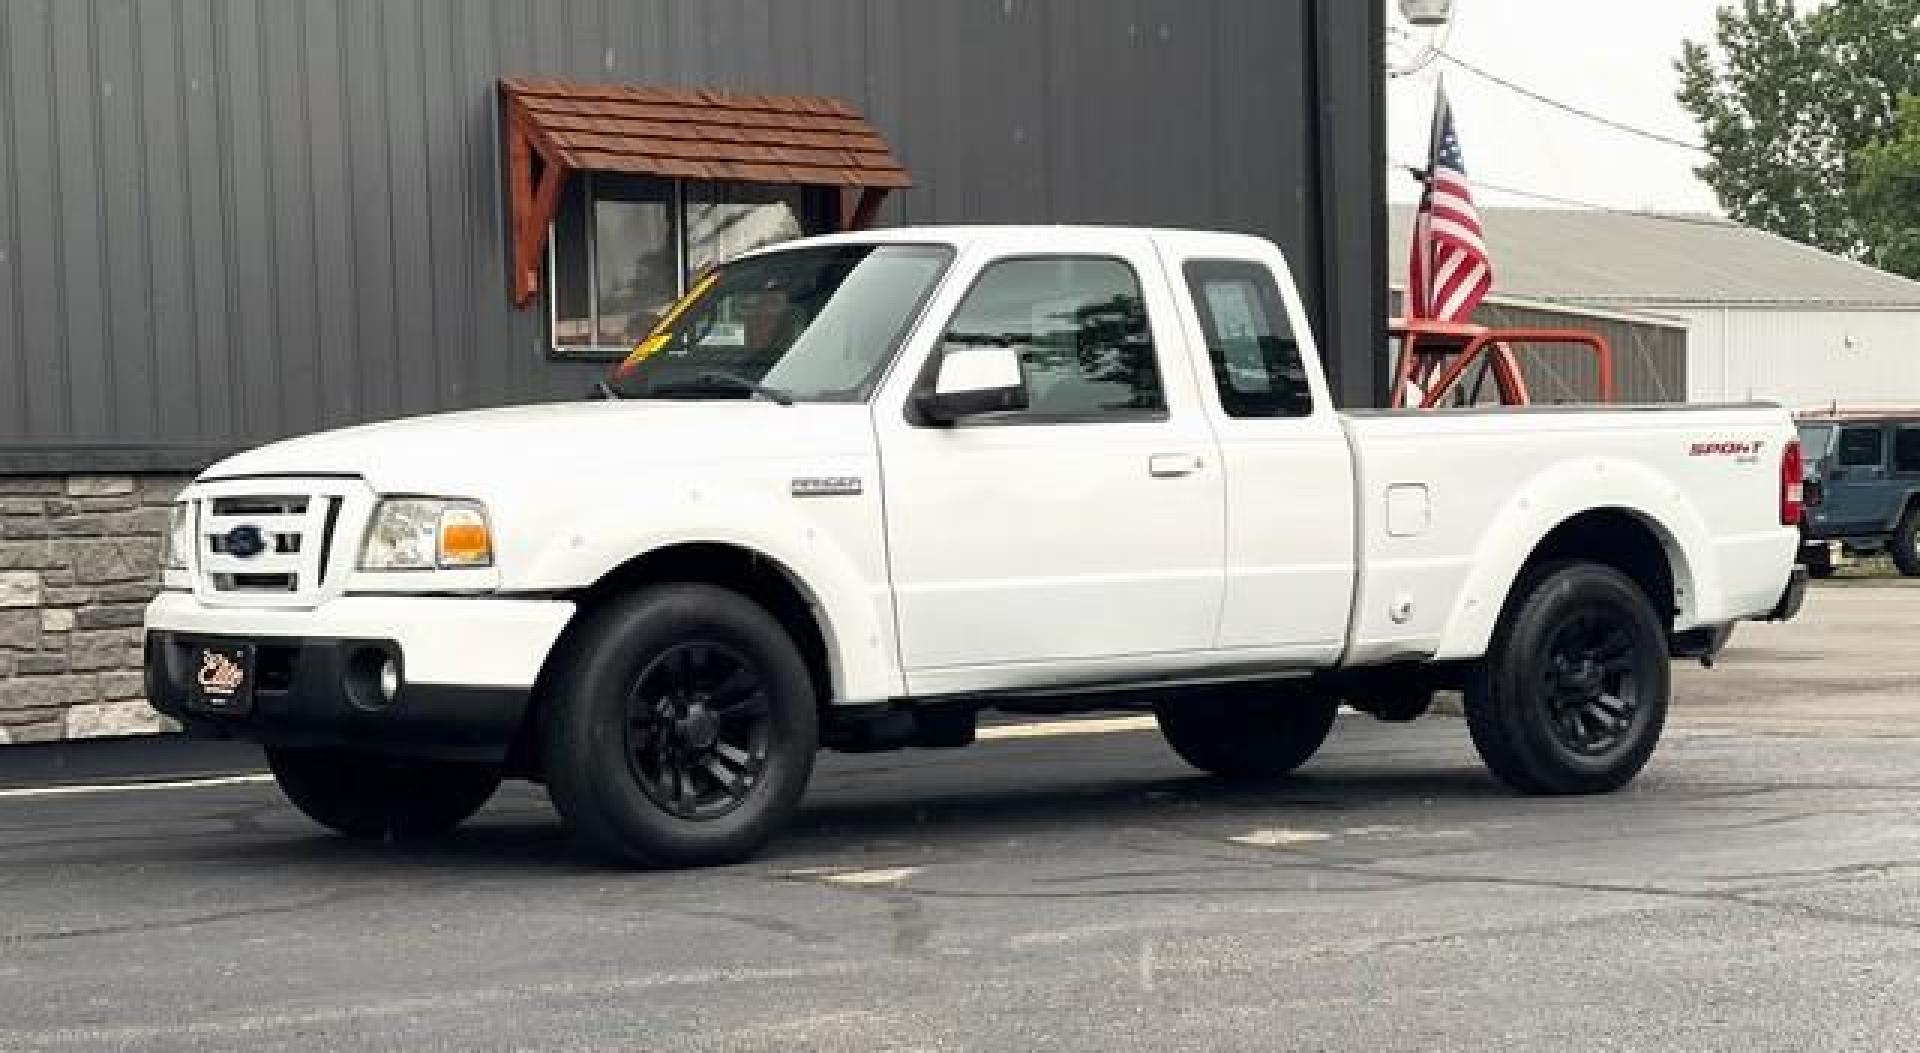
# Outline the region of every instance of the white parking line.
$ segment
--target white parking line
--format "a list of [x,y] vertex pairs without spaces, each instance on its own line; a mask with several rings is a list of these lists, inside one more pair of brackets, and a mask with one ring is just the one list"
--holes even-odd
[[268,783],[274,781],[270,774],[243,775],[173,780],[0,789],[0,799],[62,797],[124,792],[188,789]]
[[[1157,719],[1150,715],[1103,718],[1071,719],[985,726],[978,729],[975,737],[979,740],[1011,740],[1059,736],[1144,731],[1158,731]],[[1336,714],[1341,717],[1358,716],[1358,712],[1342,706]]]
[[1031,723],[995,725],[979,728],[975,738],[981,740],[1021,739],[1069,735],[1095,734],[1150,730],[1158,728],[1153,716],[1127,716],[1123,717],[1049,721]]

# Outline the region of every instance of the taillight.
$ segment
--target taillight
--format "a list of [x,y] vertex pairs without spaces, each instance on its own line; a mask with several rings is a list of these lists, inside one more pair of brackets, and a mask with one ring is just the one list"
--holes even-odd
[[1801,522],[1804,500],[1804,464],[1801,444],[1796,440],[1790,440],[1785,445],[1781,454],[1779,519],[1782,526],[1796,526]]

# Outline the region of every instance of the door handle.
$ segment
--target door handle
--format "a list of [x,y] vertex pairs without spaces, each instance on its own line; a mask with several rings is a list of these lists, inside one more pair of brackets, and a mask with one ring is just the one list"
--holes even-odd
[[1204,464],[1198,455],[1169,453],[1151,455],[1149,459],[1149,472],[1152,477],[1161,478],[1183,477],[1197,472]]

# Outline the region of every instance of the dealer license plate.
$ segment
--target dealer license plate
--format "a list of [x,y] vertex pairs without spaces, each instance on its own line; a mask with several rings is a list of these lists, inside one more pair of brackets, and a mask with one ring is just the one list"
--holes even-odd
[[253,645],[209,645],[197,645],[193,651],[193,664],[189,674],[189,706],[196,711],[213,714],[238,715],[250,712],[253,703],[255,655]]

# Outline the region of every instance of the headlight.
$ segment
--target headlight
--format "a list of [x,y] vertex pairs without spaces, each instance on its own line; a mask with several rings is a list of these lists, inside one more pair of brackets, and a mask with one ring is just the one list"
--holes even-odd
[[475,501],[419,498],[382,499],[375,511],[360,554],[360,570],[378,571],[484,568],[492,566],[493,556],[490,531],[483,506]]
[[195,523],[194,506],[190,501],[175,502],[171,507],[169,527],[163,561],[164,569],[187,570],[189,556],[195,547]]

